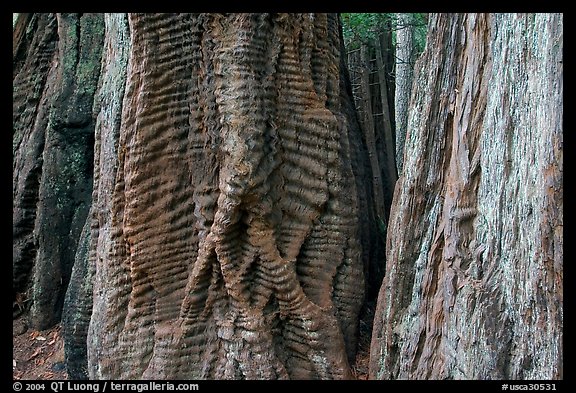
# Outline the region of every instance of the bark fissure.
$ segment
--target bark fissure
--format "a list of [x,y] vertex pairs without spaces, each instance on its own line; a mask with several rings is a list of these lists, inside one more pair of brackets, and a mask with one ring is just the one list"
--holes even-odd
[[[562,32],[562,16],[555,14],[521,15],[466,14],[448,15],[438,14],[431,17],[427,48],[417,63],[412,104],[409,116],[402,177],[395,193],[388,239],[387,272],[380,294],[372,344],[370,374],[374,378],[463,379],[499,379],[562,378],[562,300],[562,263],[548,264],[554,257],[559,262],[562,257],[546,239],[552,239],[557,224],[562,224],[562,161],[562,114],[561,46],[551,50],[550,43]],[[418,195],[425,188],[428,199]],[[547,252],[539,250],[544,241]]]

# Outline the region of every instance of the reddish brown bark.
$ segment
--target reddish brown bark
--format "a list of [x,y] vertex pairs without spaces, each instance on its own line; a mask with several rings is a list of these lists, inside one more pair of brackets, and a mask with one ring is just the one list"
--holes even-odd
[[[350,116],[348,98],[340,73],[340,38],[336,15],[201,14],[155,15],[132,14],[130,18],[130,48],[119,133],[117,173],[112,184],[98,184],[113,193],[107,202],[93,205],[95,218],[111,212],[111,221],[92,234],[95,267],[94,306],[88,338],[89,374],[94,378],[351,378],[348,357],[355,354],[359,310],[363,300],[362,251],[358,221],[362,214],[351,162],[358,141],[350,133],[358,128]],[[105,170],[100,179],[110,179]]]
[[513,14],[441,14],[431,16],[426,50],[416,66],[415,89],[409,115],[404,168],[396,189],[387,238],[387,272],[380,293],[372,340],[370,372],[372,379],[550,379],[563,377],[562,331],[563,323],[563,239],[562,58],[563,16],[558,14],[517,15]]

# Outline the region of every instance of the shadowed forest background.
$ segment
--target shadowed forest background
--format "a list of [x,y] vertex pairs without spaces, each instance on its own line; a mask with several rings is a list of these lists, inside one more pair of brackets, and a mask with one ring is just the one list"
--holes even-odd
[[442,14],[433,13],[341,14],[13,14],[13,249],[14,379],[563,379],[563,14]]

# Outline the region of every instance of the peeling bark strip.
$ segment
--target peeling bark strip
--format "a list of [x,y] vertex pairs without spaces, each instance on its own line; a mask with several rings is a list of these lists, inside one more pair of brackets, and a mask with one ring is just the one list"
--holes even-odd
[[65,293],[74,261],[77,242],[88,212],[92,185],[92,156],[94,123],[92,117],[92,102],[98,79],[103,36],[103,21],[101,15],[83,14],[23,14],[21,21],[16,22],[15,30],[26,29],[26,33],[18,34],[14,52],[13,179],[13,264],[14,268],[13,285],[15,293],[29,290],[32,302],[30,320],[35,329],[45,329],[59,322]]
[[[95,262],[94,302],[88,337],[88,370],[92,378],[132,379],[137,378],[351,378],[347,356],[355,353],[358,316],[364,293],[357,190],[350,163],[358,143],[348,132],[359,128],[350,117],[342,91],[339,26],[337,15],[285,14],[179,14],[129,15],[130,47],[118,143],[117,175],[100,166],[95,182],[90,263]],[[100,124],[100,157],[113,139],[101,139],[116,123]],[[101,114],[117,110],[117,102],[102,102]],[[104,202],[108,190],[114,190],[109,200]],[[103,221],[106,213],[111,213],[111,221]],[[114,51],[114,45],[107,45],[106,51]]]
[[562,79],[563,17],[557,14],[515,15],[467,14],[463,15],[434,15],[431,20],[426,50],[416,67],[414,93],[409,116],[404,168],[395,195],[388,232],[387,273],[380,293],[372,340],[370,372],[372,378],[443,379],[550,379],[563,377],[562,355],[563,297],[563,220]]

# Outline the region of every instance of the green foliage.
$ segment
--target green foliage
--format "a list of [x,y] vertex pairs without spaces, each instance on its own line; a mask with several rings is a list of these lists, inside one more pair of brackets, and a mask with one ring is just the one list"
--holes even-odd
[[[369,42],[376,38],[380,32],[391,29],[393,34],[392,38],[394,46],[396,42],[396,29],[397,13],[342,13],[341,17],[344,41],[347,50],[357,49],[362,42]],[[412,13],[412,23],[414,26],[414,44],[417,57],[424,49],[426,40],[428,17],[426,13]]]
[[395,14],[387,13],[342,13],[341,16],[343,30],[343,34],[346,48],[350,49],[354,49],[359,46],[361,42],[367,42],[376,38],[379,32],[383,30],[384,27],[389,28],[390,24],[393,20]]
[[426,41],[427,29],[428,17],[426,13],[412,13],[413,22],[415,27],[414,32],[414,45],[416,56],[419,56],[423,51],[425,47]]
[[381,217],[377,217],[377,222],[379,233],[383,241],[386,242],[387,230],[387,224]]

